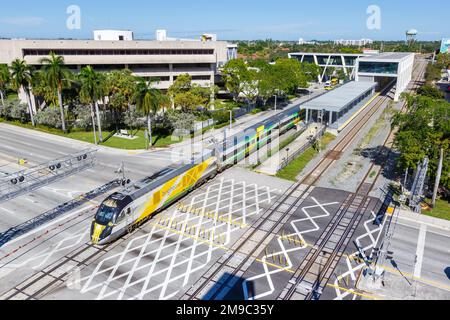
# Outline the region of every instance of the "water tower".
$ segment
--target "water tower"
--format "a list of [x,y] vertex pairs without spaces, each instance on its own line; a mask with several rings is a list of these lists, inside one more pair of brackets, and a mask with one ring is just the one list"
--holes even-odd
[[407,44],[410,45],[416,41],[416,38],[418,34],[418,31],[415,29],[411,29],[406,32]]

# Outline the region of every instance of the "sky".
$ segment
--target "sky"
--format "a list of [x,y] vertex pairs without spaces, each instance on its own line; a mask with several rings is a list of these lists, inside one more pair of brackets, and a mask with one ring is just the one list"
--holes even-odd
[[[324,40],[369,38],[376,40],[404,40],[406,30],[413,28],[419,31],[418,40],[439,40],[444,37],[450,37],[448,7],[445,0],[429,0],[425,1],[411,0],[306,0],[227,0],[223,1],[211,0],[74,0],[32,0],[10,1],[2,0],[0,15],[0,37],[17,38],[73,38],[91,39],[93,29],[118,29],[133,30],[137,39],[154,39],[156,29],[167,29],[169,37],[188,38],[196,38],[203,33],[216,33],[220,40],[254,40],[258,39],[295,40],[302,38],[306,40]],[[73,4],[80,8],[80,29],[67,29],[67,21],[70,17],[66,9]],[[379,16],[366,13],[370,5],[376,5],[380,10],[380,19],[372,20]],[[368,28],[367,19],[378,22],[379,28]]]

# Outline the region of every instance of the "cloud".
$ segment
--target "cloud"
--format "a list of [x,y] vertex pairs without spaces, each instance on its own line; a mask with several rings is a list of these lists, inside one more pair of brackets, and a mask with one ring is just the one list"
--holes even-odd
[[45,20],[41,17],[7,17],[5,18],[0,18],[0,24],[4,24],[13,26],[26,27],[34,27],[39,26],[43,24]]

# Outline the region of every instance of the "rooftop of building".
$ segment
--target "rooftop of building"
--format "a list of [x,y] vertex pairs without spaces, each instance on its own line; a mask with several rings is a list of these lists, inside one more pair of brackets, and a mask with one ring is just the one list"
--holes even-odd
[[333,90],[317,98],[310,101],[303,106],[304,109],[315,110],[325,110],[331,112],[339,112],[344,109],[350,105],[360,97],[370,90],[376,87],[378,85],[373,82],[358,82],[352,81]]
[[411,55],[415,55],[414,53],[400,52],[383,52],[385,53],[381,53],[361,58],[360,57],[360,61],[367,62],[381,61],[382,62],[399,62],[405,59],[409,59]]
[[371,56],[368,54],[360,53],[356,54],[350,53],[325,53],[307,52],[293,52],[295,53],[290,53],[290,55],[312,55],[335,56],[341,56],[356,57],[367,56]]

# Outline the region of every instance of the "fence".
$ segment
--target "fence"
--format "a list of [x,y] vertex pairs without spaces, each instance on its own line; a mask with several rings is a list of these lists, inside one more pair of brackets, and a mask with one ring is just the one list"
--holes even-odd
[[294,152],[282,161],[281,162],[278,168],[278,172],[286,167],[294,160],[299,156],[304,153],[307,149],[314,145],[315,142],[323,137],[324,133],[325,135],[326,128],[324,127],[311,139],[309,139],[307,143],[301,147],[301,148]]
[[203,130],[203,129],[211,126],[215,124],[215,121],[212,119],[207,120],[202,122],[196,122],[194,125],[194,130],[195,132]]

